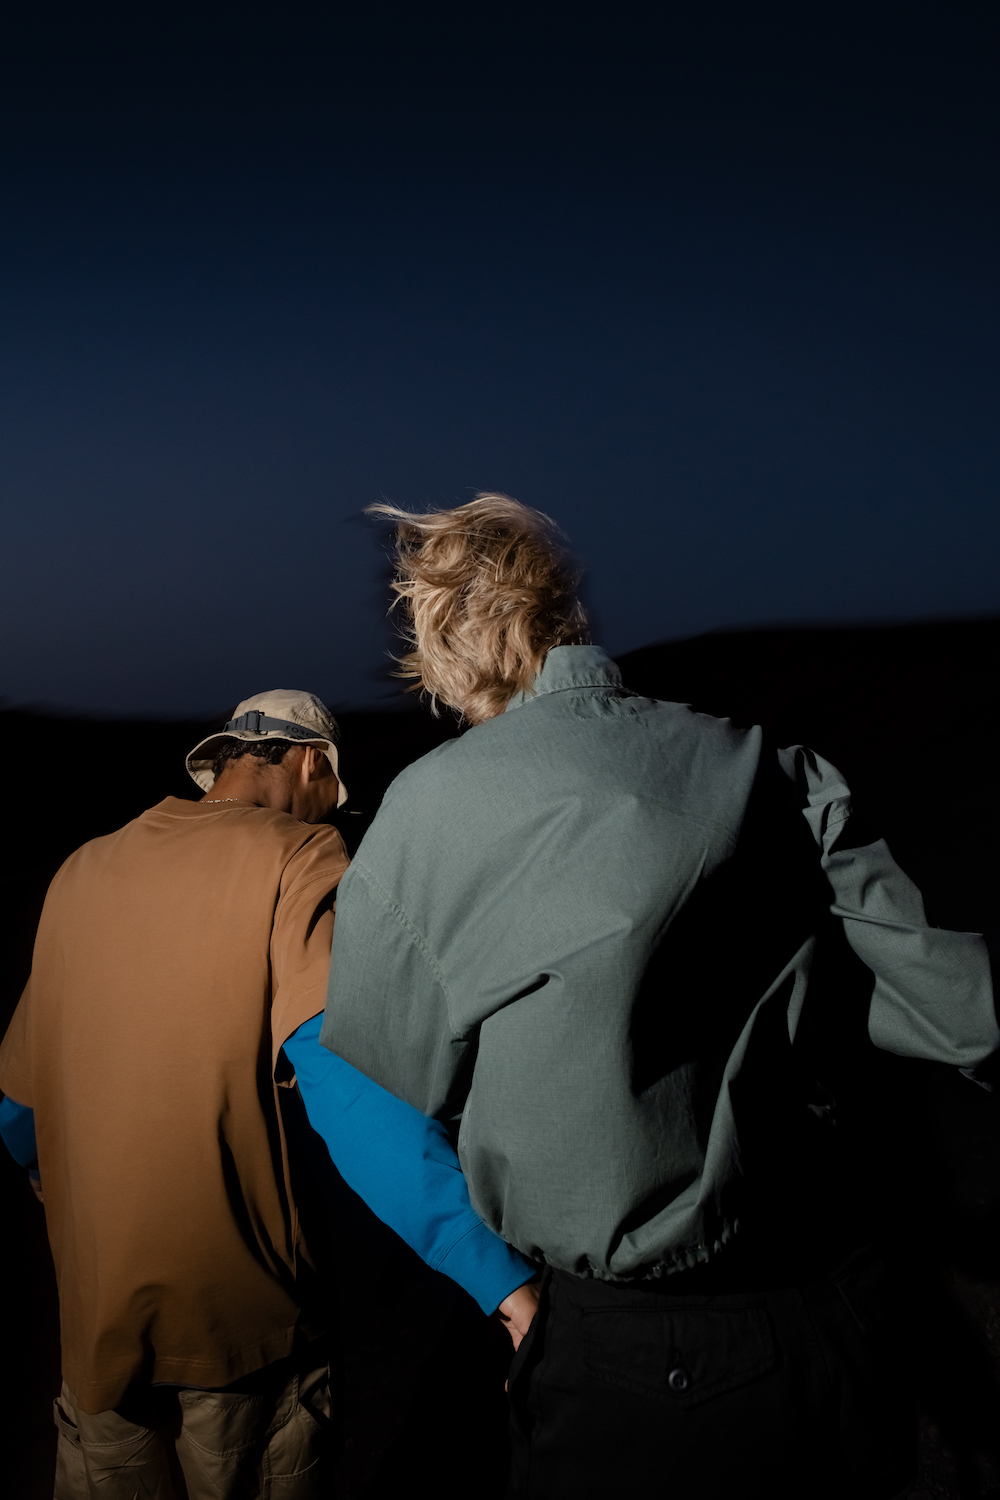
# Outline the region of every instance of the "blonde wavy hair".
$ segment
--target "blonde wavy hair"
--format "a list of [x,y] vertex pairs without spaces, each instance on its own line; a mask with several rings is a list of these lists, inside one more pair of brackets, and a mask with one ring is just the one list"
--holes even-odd
[[501,713],[515,693],[529,689],[551,647],[588,640],[586,615],[577,597],[579,574],[567,555],[558,529],[549,517],[502,494],[484,492],[459,507],[414,514],[382,502],[368,507],[368,512],[396,522],[396,572],[391,586],[404,612],[404,635],[412,649],[399,659],[399,676],[412,680],[411,690],[427,693],[436,714],[439,701],[457,710],[474,725]]

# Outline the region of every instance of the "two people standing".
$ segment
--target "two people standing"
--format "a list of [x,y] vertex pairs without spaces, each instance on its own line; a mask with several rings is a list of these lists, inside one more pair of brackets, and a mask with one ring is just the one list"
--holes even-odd
[[[849,791],[836,771],[810,751],[625,691],[613,663],[589,641],[573,572],[547,519],[501,495],[483,495],[468,505],[419,517],[380,506],[398,526],[397,589],[412,644],[402,670],[471,727],[398,777],[351,865],[318,810],[340,798],[333,736],[270,703],[243,704],[223,743],[287,738],[276,766],[217,764],[205,803],[161,807],[75,855],[56,879],[41,923],[34,975],[0,1059],[0,1088],[34,1113],[50,1230],[66,1315],[99,1274],[64,1223],[113,1213],[108,1178],[132,1107],[159,1143],[174,1129],[213,1185],[209,1200],[250,1288],[221,1344],[200,1222],[177,1207],[202,1191],[180,1167],[169,1194],[132,1181],[128,1203],[159,1199],[117,1265],[129,1295],[88,1331],[95,1357],[119,1373],[82,1398],[87,1359],[66,1363],[67,1389],[83,1415],[129,1419],[132,1399],[169,1401],[173,1426],[135,1423],[168,1453],[175,1484],[199,1493],[189,1408],[260,1410],[227,1496],[323,1493],[316,1452],[304,1441],[289,1461],[277,1435],[329,1422],[298,1286],[307,1262],[288,1181],[276,1088],[294,1069],[307,1111],[347,1180],[414,1248],[507,1318],[518,1347],[510,1378],[513,1496],[567,1500],[649,1485],[683,1497],[903,1495],[912,1474],[914,1437],[881,1268],[831,1137],[825,1059],[870,1045],[975,1070],[1000,1044],[983,941],[928,927],[919,895],[882,844],[853,829]],[[194,1379],[190,1356],[164,1363],[175,1318],[156,1267],[161,1240],[181,1252],[185,1306],[211,1309],[189,1344],[210,1350]],[[270,893],[223,935],[203,906],[260,864]],[[168,858],[210,825],[221,830],[217,854],[185,856],[186,894],[168,897]],[[242,1054],[220,1050],[218,1021],[239,972]],[[84,1094],[87,1143],[74,1155],[53,1116]],[[94,1493],[80,1420],[68,1454],[83,1464],[66,1497]],[[245,1156],[233,1149],[238,1096],[254,1121]],[[114,862],[159,840],[140,877]],[[446,1126],[460,1116],[457,1160]],[[169,917],[152,944],[153,912]]]

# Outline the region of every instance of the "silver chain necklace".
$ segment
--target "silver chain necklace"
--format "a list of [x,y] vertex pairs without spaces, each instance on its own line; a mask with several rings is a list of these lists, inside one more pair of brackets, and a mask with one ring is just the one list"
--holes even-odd
[[212,799],[207,797],[200,800],[204,803],[221,803],[241,801],[243,799],[235,797],[231,797],[222,799]]

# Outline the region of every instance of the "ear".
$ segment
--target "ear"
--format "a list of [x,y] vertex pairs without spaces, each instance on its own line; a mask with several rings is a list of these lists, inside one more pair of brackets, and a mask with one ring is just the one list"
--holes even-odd
[[307,745],[304,749],[300,773],[302,783],[306,784],[315,780],[323,779],[332,769],[329,761],[324,751],[317,746]]
[[316,747],[308,745],[303,747],[303,751],[300,766],[299,778],[303,786],[315,779],[316,759]]

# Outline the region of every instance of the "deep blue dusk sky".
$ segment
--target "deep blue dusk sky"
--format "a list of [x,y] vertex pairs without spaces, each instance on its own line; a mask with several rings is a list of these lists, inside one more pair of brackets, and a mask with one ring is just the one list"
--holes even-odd
[[671,6],[546,6],[317,8],[99,7],[33,12],[5,42],[2,276],[2,696],[102,712],[207,713],[273,685],[311,688],[343,708],[386,696],[384,540],[358,513],[380,495],[410,507],[461,502],[477,488],[499,488],[555,516],[587,566],[587,599],[601,640],[614,652],[724,624],[917,617],[1000,611],[997,7],[993,6],[700,6],[695,21]]

